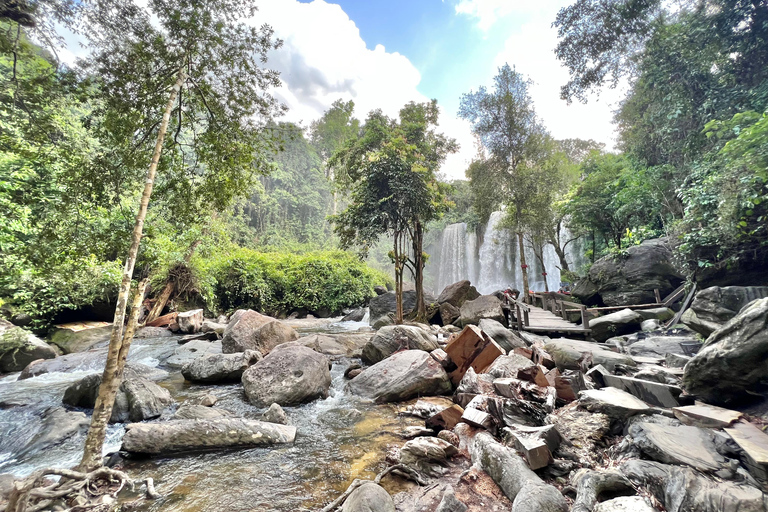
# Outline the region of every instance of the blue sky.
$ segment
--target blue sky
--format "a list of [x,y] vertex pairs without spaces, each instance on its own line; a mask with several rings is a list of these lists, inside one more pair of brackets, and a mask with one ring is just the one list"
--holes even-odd
[[538,114],[555,138],[592,138],[612,148],[615,142],[612,112],[622,95],[622,91],[606,91],[586,104],[568,105],[559,98],[559,90],[568,78],[567,72],[554,57],[553,50],[557,42],[556,33],[551,25],[559,9],[569,4],[571,0],[390,0],[340,0],[336,2],[320,0],[256,0],[260,10],[253,23],[269,23],[285,42],[285,46],[271,55],[269,65],[281,72],[283,86],[276,94],[291,108],[285,119],[307,125],[338,99],[355,100],[357,117],[364,118],[369,110],[379,108],[393,117],[407,101],[425,101],[434,97],[442,108],[440,123],[442,130],[461,144],[461,151],[449,158],[443,169],[448,178],[463,178],[466,167],[477,151],[468,124],[456,117],[461,95],[482,85],[490,86],[499,66],[507,62],[534,81],[530,91]]

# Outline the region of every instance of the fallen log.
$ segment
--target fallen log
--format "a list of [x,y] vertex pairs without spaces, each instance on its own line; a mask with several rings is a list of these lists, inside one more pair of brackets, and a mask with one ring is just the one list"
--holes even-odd
[[258,446],[293,443],[296,435],[296,427],[240,418],[219,418],[207,420],[174,420],[156,423],[135,423],[127,425],[121,449],[128,452],[152,455],[215,448]]

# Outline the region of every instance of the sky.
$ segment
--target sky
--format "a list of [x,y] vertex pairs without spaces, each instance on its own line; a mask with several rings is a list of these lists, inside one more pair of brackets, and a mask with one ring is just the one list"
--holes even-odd
[[[461,150],[449,156],[441,171],[449,179],[463,179],[469,163],[478,152],[468,123],[457,116],[461,96],[482,86],[490,88],[500,66],[507,63],[532,80],[530,93],[539,116],[553,137],[591,139],[604,143],[609,151],[615,144],[613,113],[624,94],[624,90],[604,90],[585,104],[574,102],[571,106],[559,98],[560,87],[568,81],[568,72],[556,59],[553,51],[557,43],[556,29],[551,26],[559,10],[576,0],[339,0],[335,3],[318,0],[254,0],[259,10],[250,22],[257,26],[269,24],[285,45],[270,53],[267,67],[280,71],[283,86],[273,93],[290,108],[283,119],[307,127],[338,99],[355,101],[355,116],[363,121],[370,110],[378,108],[393,118],[408,101],[423,102],[436,98],[441,109],[439,130],[458,141]],[[78,39],[70,33],[60,54],[66,62],[87,51],[79,46]]]
[[570,4],[572,0],[368,0],[341,0],[337,2],[286,0],[255,0],[260,9],[253,22],[270,24],[285,45],[270,55],[268,66],[281,72],[283,87],[275,93],[290,109],[284,120],[308,125],[339,99],[355,101],[355,116],[363,120],[370,110],[377,108],[394,117],[406,102],[437,99],[441,112],[439,129],[459,142],[461,150],[448,158],[442,170],[449,179],[462,178],[469,162],[477,152],[469,124],[457,117],[461,95],[483,86],[490,87],[499,67],[506,62],[534,81],[530,91],[537,112],[552,135],[557,139],[570,138],[595,139],[611,150],[615,143],[613,112],[622,96],[621,90],[605,90],[585,104],[568,104],[559,98],[560,87],[568,80],[568,74],[555,57],[553,51],[557,43],[556,29],[550,27],[559,9]]

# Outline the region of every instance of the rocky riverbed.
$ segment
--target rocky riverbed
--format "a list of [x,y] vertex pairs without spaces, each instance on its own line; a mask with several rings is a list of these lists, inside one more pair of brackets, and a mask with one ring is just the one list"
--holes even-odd
[[[506,329],[495,296],[478,296],[467,281],[450,286],[437,300],[458,310],[450,315],[457,324],[385,326],[373,332],[359,311],[352,320],[278,320],[247,310],[216,322],[189,317],[191,336],[169,336],[163,330],[148,330],[134,342],[108,434],[109,462],[137,478],[153,477],[161,498],[146,502],[137,492],[120,495],[125,504],[135,499],[141,510],[318,510],[342,495],[344,511],[621,511],[765,511],[768,462],[765,395],[768,378],[768,299],[756,299],[724,312],[705,301],[718,296],[750,297],[756,293],[704,290],[694,303],[695,321],[716,329],[705,341],[686,325],[664,326],[674,312],[667,310],[622,311],[599,318],[593,341],[549,338]],[[69,346],[90,346],[90,350],[30,362],[0,380],[0,490],[7,489],[10,481],[45,466],[72,467],[78,460],[104,354],[104,341],[89,333],[87,343],[67,337]],[[364,483],[393,465],[397,468],[377,483]],[[386,312],[380,306],[371,323],[386,324]],[[45,349],[43,340],[34,340],[31,351]],[[716,309],[720,316],[711,319],[706,312]]]

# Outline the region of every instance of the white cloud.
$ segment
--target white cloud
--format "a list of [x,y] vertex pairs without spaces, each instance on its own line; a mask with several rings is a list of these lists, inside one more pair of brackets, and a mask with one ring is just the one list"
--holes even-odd
[[[318,117],[337,99],[354,100],[356,117],[364,120],[370,110],[378,108],[391,117],[397,116],[401,107],[410,101],[424,102],[428,100],[417,88],[422,76],[408,58],[396,52],[389,52],[381,45],[368,49],[355,24],[338,5],[316,0],[308,4],[292,0],[261,0],[254,23],[270,23],[278,37],[284,40],[283,47],[269,55],[268,67],[281,71],[281,77],[284,87],[275,92],[290,108],[285,120],[307,124]],[[471,135],[467,124],[444,110],[440,117],[440,129],[448,135],[457,139],[462,147],[461,154],[451,156],[442,170],[452,178],[462,177],[468,161],[474,153]]]
[[514,1],[506,0],[460,0],[455,6],[455,10],[457,14],[464,14],[478,19],[478,27],[484,31],[488,31],[499,18],[509,14],[518,7]]

